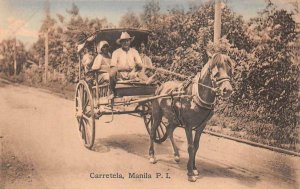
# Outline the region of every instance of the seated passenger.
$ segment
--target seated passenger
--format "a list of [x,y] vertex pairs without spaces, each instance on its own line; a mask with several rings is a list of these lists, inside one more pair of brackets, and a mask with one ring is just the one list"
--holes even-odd
[[121,36],[120,37],[116,42],[121,45],[121,48],[116,49],[112,54],[112,58],[111,65],[115,67],[118,71],[118,78],[124,80],[134,80],[139,78],[139,74],[138,70],[142,68],[143,67],[141,58],[137,50],[133,48],[130,47],[131,43],[134,39],[134,37],[132,37],[126,32],[122,32]]
[[86,47],[84,50],[84,54],[82,58],[82,64],[84,68],[85,73],[89,73],[87,72],[90,71],[94,58],[92,51],[90,47]]
[[98,55],[96,57],[92,66],[92,70],[97,70],[99,73],[98,82],[102,83],[105,82],[105,81],[110,83],[110,85],[113,95],[115,90],[114,90],[116,79],[116,70],[113,68],[111,68],[111,55],[109,51],[109,45],[107,41],[100,41],[97,45],[97,51]]
[[141,43],[140,50],[140,54],[143,65],[143,67],[140,75],[146,83],[146,84],[150,84],[155,82],[156,80],[155,78],[156,74],[153,68],[154,68],[151,60],[146,54],[146,45],[143,43]]

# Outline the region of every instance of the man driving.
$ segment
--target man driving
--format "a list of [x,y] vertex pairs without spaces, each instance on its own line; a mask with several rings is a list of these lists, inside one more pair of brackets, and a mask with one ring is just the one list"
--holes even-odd
[[121,36],[120,37],[116,42],[121,45],[121,48],[116,49],[113,53],[112,55],[111,66],[114,66],[118,71],[118,77],[123,80],[129,80],[127,79],[133,80],[139,78],[138,73],[139,75],[138,69],[142,69],[143,65],[141,58],[137,50],[133,48],[130,47],[131,43],[134,39],[134,37],[132,37],[126,32],[122,32]]

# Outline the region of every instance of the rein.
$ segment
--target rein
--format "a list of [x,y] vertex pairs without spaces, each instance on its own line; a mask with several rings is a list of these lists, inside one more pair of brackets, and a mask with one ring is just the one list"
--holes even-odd
[[[209,89],[213,91],[215,94],[218,89],[219,88],[209,86],[204,84],[200,83],[199,82],[201,75],[201,73],[198,73],[194,79],[192,83],[192,101],[197,105],[201,107],[203,107],[209,109],[213,109],[214,106],[216,102],[216,97],[214,101],[215,102],[208,102],[200,97],[199,91],[198,89],[199,85]],[[212,81],[213,83],[213,80]]]
[[201,86],[206,88],[210,90],[216,94],[216,96],[219,96],[218,91],[219,91],[219,87],[218,86],[222,83],[226,81],[230,81],[230,77],[229,76],[216,79],[212,76],[212,69],[210,64],[208,68],[208,72],[211,82],[211,86],[206,85],[200,82],[201,74],[201,72],[196,75],[192,82],[192,94],[193,98],[192,99],[198,106],[207,108],[208,109],[213,109],[217,99],[215,97],[214,102],[208,102],[200,97],[199,90],[199,88],[197,87]]

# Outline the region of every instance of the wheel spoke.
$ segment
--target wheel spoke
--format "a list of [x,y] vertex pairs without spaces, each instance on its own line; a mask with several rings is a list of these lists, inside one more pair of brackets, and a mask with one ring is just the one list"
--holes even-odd
[[87,139],[88,140],[87,136],[88,138],[88,134],[86,133],[88,133],[87,126],[87,120],[83,119],[82,119],[84,123],[82,135],[83,140],[84,138],[84,143],[87,144],[88,143]]
[[87,117],[91,117],[92,111],[90,108],[89,110],[88,110],[85,112],[84,113]]
[[86,144],[86,139],[85,134],[86,136],[85,131],[85,124],[83,120],[82,118],[81,134],[82,139],[85,141]]
[[83,108],[83,111],[86,109],[90,101],[88,98],[83,105],[82,110]]
[[83,114],[83,118],[87,121],[90,122],[91,121],[91,117],[86,116],[88,115]]
[[148,126],[151,121],[151,118],[147,118],[149,119],[146,118],[146,122],[144,123]]
[[83,87],[82,96],[82,108],[83,110],[86,103],[87,99],[87,93],[84,89]]
[[162,125],[159,126],[159,127],[163,136],[165,135],[165,130],[164,130]]
[[82,123],[82,118],[78,118],[77,116],[77,120],[79,125],[79,130],[81,133]]
[[156,135],[156,139],[158,136],[158,141],[161,137],[158,127],[156,130],[156,133],[159,135]]
[[[89,144],[91,143],[91,138],[90,131],[91,133],[90,124],[89,122],[86,122],[85,128],[86,134],[86,140],[87,138],[86,143]],[[85,121],[87,121],[86,119]]]

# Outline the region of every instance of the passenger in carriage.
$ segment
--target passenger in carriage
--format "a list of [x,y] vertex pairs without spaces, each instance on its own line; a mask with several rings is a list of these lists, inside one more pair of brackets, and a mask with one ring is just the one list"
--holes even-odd
[[112,56],[112,60],[111,65],[115,67],[118,71],[117,77],[122,80],[129,80],[146,81],[148,78],[143,72],[144,65],[140,55],[139,54],[137,50],[131,47],[130,48],[131,43],[134,39],[134,37],[132,37],[126,32],[122,32],[121,36],[120,37],[116,42],[121,45],[121,48],[116,49],[113,53]]
[[[82,52],[83,56],[81,61],[84,68],[84,73],[88,75],[88,73],[90,70],[94,59],[93,52],[93,46],[90,44],[86,42],[87,36],[85,33],[80,33],[77,37],[77,52],[80,53]],[[82,51],[83,49],[83,53]]]
[[97,45],[97,52],[98,54],[95,59],[92,66],[92,70],[96,70],[100,73],[98,78],[98,82],[101,83],[105,82],[109,82],[112,90],[113,96],[114,96],[115,87],[117,70],[115,68],[111,67],[111,55],[109,51],[109,45],[107,41],[100,41]]
[[142,60],[144,67],[145,68],[149,68],[153,67],[152,61],[151,61],[150,57],[146,55],[146,50],[147,52],[146,46],[144,42],[142,42],[140,46],[140,56]]
[[142,60],[143,66],[141,73],[142,77],[144,77],[146,84],[150,84],[155,82],[156,81],[155,77],[156,75],[155,70],[153,66],[153,64],[149,56],[146,55],[147,51],[145,43],[142,42],[140,46],[140,55]]
[[91,46],[87,46],[84,50],[84,54],[82,58],[82,64],[84,68],[85,73],[88,73],[90,70],[94,59],[93,52],[91,48]]

